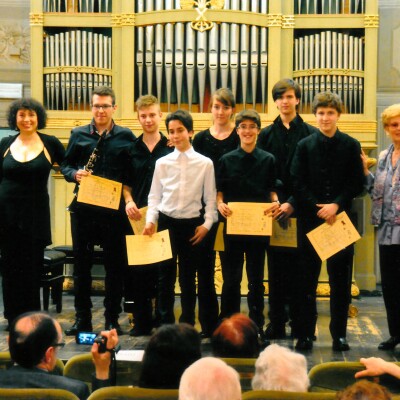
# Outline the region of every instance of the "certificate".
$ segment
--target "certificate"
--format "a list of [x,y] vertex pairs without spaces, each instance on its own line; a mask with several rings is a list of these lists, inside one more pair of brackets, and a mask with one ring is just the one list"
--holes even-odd
[[228,207],[232,210],[232,215],[227,218],[227,234],[236,235],[270,236],[272,233],[272,217],[264,215],[265,210],[273,205],[269,203],[235,202],[229,202]]
[[151,237],[148,235],[127,235],[126,240],[128,260],[128,265],[132,265],[134,266],[138,265],[151,264],[167,260],[172,258],[172,253],[170,239],[168,229],[160,232],[154,233]]
[[361,238],[361,237],[345,212],[338,214],[335,222],[331,225],[326,222],[308,233],[307,236],[322,261],[326,260],[330,257]]
[[[146,215],[148,208],[147,206],[139,209],[139,210],[141,214],[141,219],[137,221],[129,218],[128,219],[131,225],[133,231],[135,235],[142,235],[142,233],[146,224]],[[157,223],[156,221],[155,227],[155,231],[157,231]]]
[[287,228],[282,228],[278,221],[273,220],[272,231],[272,235],[270,239],[270,245],[273,246],[288,247],[293,248],[297,248],[297,218],[290,218],[286,221],[287,223]]
[[119,208],[122,189],[122,183],[92,175],[87,176],[82,178],[78,193],[77,201],[89,204],[113,209],[117,210]]

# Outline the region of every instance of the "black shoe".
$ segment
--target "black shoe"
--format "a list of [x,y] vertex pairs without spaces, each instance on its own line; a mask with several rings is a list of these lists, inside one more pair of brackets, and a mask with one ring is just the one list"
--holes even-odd
[[341,338],[333,339],[332,345],[332,349],[335,351],[349,351],[350,349],[350,347],[345,337],[343,337]]
[[135,326],[129,331],[129,335],[134,337],[145,336],[150,336],[151,334],[151,329],[146,329],[148,330],[137,328],[139,327]]
[[313,347],[313,342],[312,338],[308,337],[304,337],[306,338],[299,338],[295,346],[295,349],[298,350],[311,350]]
[[381,342],[378,347],[379,350],[393,350],[396,346],[396,345],[400,343],[400,336],[391,336],[388,340]]
[[105,326],[105,330],[109,330],[116,329],[117,334],[120,336],[124,334],[124,333],[121,328],[118,322],[119,321],[112,321],[114,322],[106,321]]
[[286,337],[285,325],[277,325],[270,322],[267,326],[265,330],[265,338],[270,339],[285,339]]
[[92,324],[90,320],[76,319],[74,324],[73,324],[71,328],[65,330],[65,335],[68,336],[75,336],[80,332],[92,332],[93,330]]

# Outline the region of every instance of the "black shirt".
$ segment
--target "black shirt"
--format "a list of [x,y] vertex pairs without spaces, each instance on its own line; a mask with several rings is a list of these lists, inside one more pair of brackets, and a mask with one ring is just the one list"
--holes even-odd
[[270,202],[270,192],[275,190],[276,176],[275,160],[273,155],[260,149],[256,148],[250,153],[245,152],[240,146],[238,149],[230,152],[222,156],[218,164],[217,177],[216,179],[217,191],[223,193],[223,198],[225,203],[232,202]]
[[277,117],[272,124],[267,127],[262,129],[257,140],[257,147],[269,152],[274,155],[276,161],[277,177],[280,183],[278,190],[279,198],[281,202],[288,202],[295,208],[293,193],[293,188],[291,184],[290,173],[290,168],[297,144],[300,140],[313,133],[318,132],[318,129],[304,122],[300,115],[297,114],[295,118],[289,123],[289,130],[285,127],[280,116]]
[[132,187],[132,196],[138,208],[147,206],[148,202],[148,195],[150,191],[156,160],[172,152],[175,148],[167,146],[168,139],[161,133],[161,140],[157,143],[152,152],[150,152],[143,140],[143,134],[132,144],[129,152],[130,158],[130,167],[128,177],[128,186]]

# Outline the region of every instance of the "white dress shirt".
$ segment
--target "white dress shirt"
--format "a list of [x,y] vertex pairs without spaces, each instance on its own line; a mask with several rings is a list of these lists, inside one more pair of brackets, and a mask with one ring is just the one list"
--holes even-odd
[[202,206],[202,199],[205,205],[204,227],[210,230],[213,224],[218,221],[216,203],[216,191],[214,169],[212,161],[208,158],[195,151],[192,146],[187,151],[181,152],[176,149],[171,153],[157,160],[154,173],[151,187],[148,199],[148,209],[145,221],[155,223],[158,219],[158,213],[161,212],[172,218],[181,219],[187,219],[199,217]]

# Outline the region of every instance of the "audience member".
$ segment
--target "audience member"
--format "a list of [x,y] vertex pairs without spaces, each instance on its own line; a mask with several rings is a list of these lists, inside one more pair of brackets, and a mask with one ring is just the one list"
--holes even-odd
[[231,317],[224,319],[214,333],[211,340],[213,355],[217,357],[248,358],[255,358],[259,356],[260,350],[260,344],[258,334],[258,328],[254,321],[247,316],[239,313],[231,316]]
[[400,379],[400,367],[393,362],[386,361],[381,358],[373,357],[368,358],[361,358],[360,361],[367,369],[357,372],[355,375],[356,378],[360,378],[370,376],[378,376],[384,374],[389,374],[399,379]]
[[213,357],[205,357],[193,363],[183,374],[179,386],[179,400],[241,400],[241,387],[238,373],[231,367],[221,360]]
[[287,348],[280,346],[276,344],[272,344],[260,353],[255,365],[255,375],[252,381],[252,386],[253,390],[268,390],[298,392],[308,392],[309,380],[307,370],[307,363],[306,359],[303,355],[293,352]]
[[[29,312],[18,316],[10,326],[9,341],[9,350],[15,365],[8,370],[0,370],[0,388],[45,388],[64,389],[73,393],[82,400],[89,396],[89,391],[86,383],[70,378],[51,374],[55,367],[59,348],[65,345],[62,339],[62,330],[59,323],[46,313],[40,312]],[[91,350],[96,371],[92,384],[93,390],[111,385],[109,371],[111,360],[111,351],[99,353],[98,343],[94,343]],[[114,328],[110,331],[102,331],[101,335],[107,337],[107,349],[112,351],[118,343],[118,335]]]
[[182,323],[180,324],[170,324],[164,325],[157,330],[150,339],[145,351],[141,373],[139,380],[139,386],[147,388],[176,389],[179,387],[179,382],[182,374],[186,368],[201,357],[201,342],[199,333],[190,325]]
[[392,399],[390,392],[384,387],[376,383],[365,380],[360,380],[362,381],[357,382],[343,390],[337,393],[336,399],[339,400],[388,400]]

